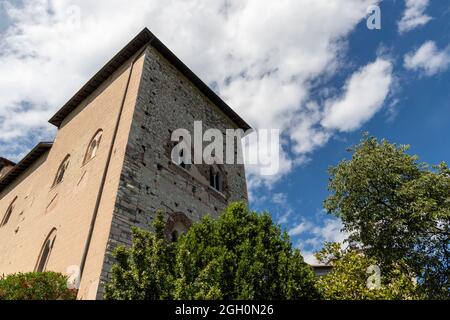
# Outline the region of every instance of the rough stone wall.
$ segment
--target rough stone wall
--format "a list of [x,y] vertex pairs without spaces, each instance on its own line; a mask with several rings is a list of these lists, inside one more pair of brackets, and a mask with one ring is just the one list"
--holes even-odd
[[131,226],[136,226],[150,230],[155,213],[159,209],[163,210],[168,218],[181,213],[194,223],[207,213],[216,218],[227,204],[234,201],[248,201],[244,165],[226,165],[220,166],[225,186],[223,192],[219,192],[209,186],[208,165],[192,165],[186,170],[172,163],[168,146],[170,144],[171,132],[182,127],[193,133],[194,121],[202,121],[204,131],[210,128],[220,129],[225,135],[225,129],[235,129],[236,125],[163,57],[154,48],[149,47],[146,52],[142,79],[126,152],[105,259],[98,296],[102,296],[104,282],[109,279],[109,272],[114,261],[111,254],[113,249],[118,245],[131,246]]

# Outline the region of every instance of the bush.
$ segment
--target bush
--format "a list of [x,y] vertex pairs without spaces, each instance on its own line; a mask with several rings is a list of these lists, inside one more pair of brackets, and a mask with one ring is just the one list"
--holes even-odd
[[326,243],[323,249],[315,255],[319,262],[333,266],[333,270],[326,275],[319,278],[316,285],[323,299],[330,300],[419,300],[425,298],[418,291],[412,274],[408,274],[405,270],[404,265],[399,261],[396,266],[391,268],[388,273],[384,272],[377,275],[370,267],[378,265],[376,260],[352,249],[342,249],[340,244],[336,243]]
[[112,269],[112,280],[106,287],[105,298],[111,300],[253,300],[271,300],[314,299],[319,297],[314,286],[315,278],[312,269],[304,262],[300,252],[292,247],[288,235],[280,230],[268,214],[259,214],[249,211],[244,203],[236,203],[229,206],[219,218],[214,220],[206,216],[175,243],[168,243],[164,235],[164,216],[159,212],[153,226],[154,233],[133,228],[133,246],[129,249],[120,246],[115,252],[117,262]]
[[67,277],[61,274],[52,272],[46,272],[44,273],[21,273],[5,276],[0,278],[0,300],[76,300],[76,291],[67,288]]

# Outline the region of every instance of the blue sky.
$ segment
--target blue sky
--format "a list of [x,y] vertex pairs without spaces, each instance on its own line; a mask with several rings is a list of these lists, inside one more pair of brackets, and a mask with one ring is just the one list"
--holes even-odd
[[[312,253],[320,248],[324,241],[339,241],[344,239],[339,221],[322,211],[322,202],[327,196],[327,168],[349,156],[345,148],[357,143],[365,131],[396,143],[411,144],[411,153],[418,154],[423,161],[434,163],[448,160],[450,153],[449,131],[450,121],[450,0],[284,0],[278,1],[254,0],[174,1],[168,2],[141,0],[130,2],[107,0],[36,0],[32,1],[3,1],[0,10],[0,154],[18,161],[37,141],[52,139],[56,130],[45,122],[69,98],[119,49],[145,26],[151,30],[255,128],[280,128],[283,134],[281,170],[276,176],[262,177],[250,169],[248,173],[252,209],[270,211],[277,222],[290,232],[294,244],[301,248],[310,262]],[[381,9],[381,30],[369,30],[366,25],[366,13],[369,5],[379,5]]]
[[[436,42],[439,47],[447,47],[450,42],[450,1],[435,1],[427,7],[426,13],[434,18],[430,23],[405,34],[399,34],[396,26],[404,8],[404,3],[401,1],[381,3],[382,15],[382,30],[368,30],[364,21],[360,23],[348,39],[349,47],[347,58],[353,65],[330,80],[329,85],[338,87],[356,68],[373,60],[382,46],[394,60],[394,73],[397,78],[398,87],[392,97],[385,102],[385,107],[361,128],[351,133],[340,134],[312,154],[310,162],[296,169],[273,188],[273,192],[283,195],[283,202],[289,204],[285,208],[272,198],[265,200],[266,191],[262,190],[255,198],[264,198],[261,202],[255,201],[252,206],[257,210],[267,210],[277,218],[282,217],[289,209],[294,212],[283,226],[288,230],[292,230],[303,222],[311,222],[311,227],[299,235],[293,236],[293,242],[303,248],[305,252],[315,251],[321,246],[304,244],[307,239],[320,239],[320,244],[324,240],[341,239],[336,234],[337,229],[330,230],[329,238],[310,230],[319,227],[321,233],[326,226],[325,221],[331,217],[323,211],[322,201],[328,196],[327,186],[328,180],[327,168],[350,156],[346,149],[358,143],[363,133],[367,131],[374,136],[387,139],[395,143],[411,145],[410,153],[419,155],[421,160],[433,164],[450,160],[450,142],[447,137],[450,133],[450,71],[446,71],[432,76],[424,76],[423,73],[407,70],[403,66],[403,57],[413,49],[419,47],[425,42],[431,40]],[[395,103],[393,110],[389,108],[389,103]]]

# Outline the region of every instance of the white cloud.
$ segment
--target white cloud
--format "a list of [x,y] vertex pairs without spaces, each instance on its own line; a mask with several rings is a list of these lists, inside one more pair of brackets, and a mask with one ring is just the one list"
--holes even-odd
[[315,252],[309,251],[302,251],[302,255],[304,259],[305,262],[309,264],[314,266],[319,265],[319,263],[315,257]]
[[290,136],[293,141],[293,151],[297,154],[308,154],[327,143],[331,135],[327,130],[320,126],[320,122],[323,116],[320,106],[312,102],[308,102],[305,106],[296,116],[293,120],[295,124],[291,128]]
[[306,232],[307,231],[311,230],[312,226],[309,222],[305,221],[302,221],[302,222],[292,227],[288,232],[288,233],[291,237],[294,236],[298,236]]
[[283,206],[287,204],[287,194],[283,193],[275,193],[272,198],[273,203]]
[[289,221],[289,219],[292,213],[292,211],[289,211],[284,214],[278,217],[278,220],[277,218],[276,222],[278,225],[283,225],[288,223]]
[[316,236],[321,238],[322,242],[335,242],[342,243],[347,237],[346,233],[342,232],[343,226],[342,222],[338,219],[325,219],[323,226],[317,226],[313,229],[312,233]]
[[443,71],[447,70],[450,66],[450,46],[447,46],[445,49],[441,50],[438,49],[435,42],[429,41],[424,43],[421,47],[414,52],[405,55],[404,62],[404,67],[409,70],[419,71],[423,71],[424,75],[431,76]]
[[313,265],[318,263],[314,256],[314,253],[320,250],[325,242],[336,242],[345,245],[344,241],[348,238],[348,234],[344,231],[342,221],[336,218],[326,218],[325,220],[314,223],[311,221],[305,220],[292,228],[288,233],[292,236],[297,236],[301,235],[302,239],[298,240],[296,245],[301,251],[306,262]]
[[307,155],[327,142],[332,133],[320,127],[322,107],[312,108],[309,102],[312,85],[317,78],[334,74],[346,49],[345,39],[364,17],[368,6],[380,2],[371,0],[279,0],[216,0],[207,2],[198,0],[175,0],[166,2],[143,0],[124,1],[118,0],[41,0],[27,1],[16,7],[11,0],[6,2],[6,11],[12,24],[0,37],[0,133],[0,151],[4,155],[17,159],[39,138],[51,139],[54,131],[45,121],[63,104],[117,51],[146,25],[207,83],[213,84],[220,95],[255,128],[277,128],[284,132],[280,171],[276,176],[262,177],[258,175],[259,170],[248,169],[249,187],[272,185],[297,166],[308,160]]
[[276,205],[276,208],[273,213],[274,214],[274,218],[277,224],[282,225],[288,224],[291,217],[294,212],[291,206],[288,201],[288,195],[285,193],[275,193],[272,197],[271,202]]
[[[248,186],[250,190],[256,189],[262,187],[272,188],[274,184],[291,171],[299,159],[292,159],[288,154],[286,150],[287,146],[280,141],[275,141],[268,137],[268,143],[264,143],[264,140],[259,140],[262,137],[258,137],[258,140],[251,140],[244,139],[245,153],[244,157],[246,166],[246,173],[248,182]],[[255,157],[252,161],[249,157]],[[263,134],[262,134],[262,136],[268,136]]]
[[340,219],[334,218],[327,218],[317,223],[304,219],[299,223],[293,226],[287,233],[291,236],[297,236],[303,234],[307,234],[310,236],[305,239],[307,240],[301,240],[300,246],[304,243],[309,244],[319,244],[321,245],[325,242],[337,242],[341,243],[347,238],[347,234],[342,231],[343,225]]
[[390,61],[380,58],[378,58],[375,62],[368,65],[352,75],[348,81],[345,88],[345,92],[342,97],[336,100],[330,100],[326,102],[325,114],[321,124],[328,129],[334,129],[345,132],[356,130],[375,115],[381,108],[389,93],[393,82],[392,65]]
[[429,4],[429,0],[405,0],[406,9],[404,10],[403,16],[398,25],[398,29],[400,33],[404,33],[412,30],[420,26],[427,24],[432,18],[424,13]]

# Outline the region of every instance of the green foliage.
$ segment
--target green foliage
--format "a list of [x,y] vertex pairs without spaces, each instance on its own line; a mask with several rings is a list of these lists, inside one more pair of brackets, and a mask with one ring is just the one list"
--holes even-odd
[[166,242],[164,234],[164,215],[159,211],[153,225],[155,233],[153,233],[133,228],[133,244],[131,248],[119,247],[115,250],[115,256],[117,263],[112,268],[112,280],[106,287],[105,294],[105,298],[111,300],[163,300],[173,298],[174,286],[174,277],[175,245]]
[[[119,263],[113,267],[112,281],[107,285],[106,299],[231,299],[298,299],[317,298],[317,293],[314,285],[315,279],[312,270],[303,260],[299,251],[293,249],[286,233],[282,233],[279,227],[274,225],[269,214],[259,215],[248,210],[245,204],[238,203],[230,205],[216,221],[206,217],[196,224],[174,244],[167,243],[162,232],[154,234],[135,230],[132,249],[119,248],[115,253]],[[160,213],[156,222],[162,227],[163,219]]]
[[390,270],[388,274],[381,273],[379,286],[370,289],[368,285],[368,281],[374,284],[377,276],[374,270],[370,271],[369,267],[378,265],[375,260],[353,250],[342,250],[340,244],[332,243],[327,243],[322,251],[317,253],[316,258],[322,263],[333,265],[332,271],[326,275],[319,278],[317,282],[317,288],[324,299],[331,300],[403,300],[420,299],[421,297],[417,292],[417,288],[411,275],[405,274],[402,268],[398,265]]
[[330,174],[329,189],[331,193],[324,205],[328,212],[341,218],[347,231],[351,234],[349,242],[363,244],[366,254],[380,262],[383,272],[387,272],[401,260],[407,268],[405,272],[415,272],[421,288],[429,298],[450,298],[449,270],[450,232],[450,171],[445,163],[430,169],[428,165],[419,162],[418,157],[407,154],[408,146],[392,144],[385,140],[379,141],[375,138],[366,135],[358,145],[350,149],[353,158],[345,160],[329,170]]
[[67,288],[67,277],[61,274],[52,272],[46,272],[44,273],[23,273],[15,274],[0,278],[0,300],[72,300],[76,299],[76,291]]
[[314,277],[312,270],[304,262],[298,250],[293,250],[286,232],[282,234],[280,228],[274,225],[269,214],[259,215],[248,210],[245,204],[237,203],[228,207],[218,220],[213,220],[206,217],[200,224],[194,225],[185,237],[180,240],[177,253],[177,267],[178,273],[176,297],[180,299],[291,299],[303,299],[315,297],[313,285]]

